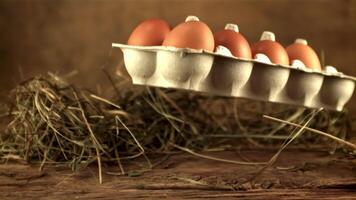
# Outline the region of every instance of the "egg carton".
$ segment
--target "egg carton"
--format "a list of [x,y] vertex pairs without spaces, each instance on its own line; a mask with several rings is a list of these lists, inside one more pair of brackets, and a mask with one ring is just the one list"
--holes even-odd
[[351,99],[354,90],[356,78],[339,73],[334,73],[310,71],[306,69],[299,69],[281,65],[269,64],[255,60],[243,59],[212,52],[201,50],[160,46],[133,46],[113,43],[111,46],[120,48],[123,52],[125,65],[128,72],[132,79],[133,84],[169,88],[183,89],[209,93],[217,95],[243,98],[295,105],[313,108],[324,108],[334,110],[341,111],[346,103]]

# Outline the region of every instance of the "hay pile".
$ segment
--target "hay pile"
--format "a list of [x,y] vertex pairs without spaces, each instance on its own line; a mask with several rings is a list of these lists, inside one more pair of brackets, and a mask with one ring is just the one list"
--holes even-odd
[[[269,115],[299,124],[305,122],[315,110],[252,101],[232,98],[216,97],[186,91],[139,87],[131,89],[116,87],[117,95],[109,100],[98,96],[88,90],[76,88],[54,75],[33,78],[18,85],[10,94],[11,104],[6,107],[6,111],[2,116],[2,122],[6,122],[0,136],[0,158],[3,163],[12,158],[22,159],[31,163],[40,163],[41,168],[48,163],[64,164],[71,166],[74,171],[97,161],[100,169],[102,163],[118,163],[122,173],[125,173],[122,162],[140,157],[146,159],[148,169],[152,167],[150,160],[150,155],[160,153],[168,154],[178,149],[203,150],[222,147],[222,149],[242,145],[266,145],[286,140],[295,132],[295,127],[289,126],[264,119],[262,115]],[[346,112],[341,113],[326,111],[322,111],[310,120],[308,126],[329,133],[337,133],[338,138],[346,138],[350,128]],[[318,137],[307,131],[293,142],[303,143],[326,144],[331,141],[322,137]]]

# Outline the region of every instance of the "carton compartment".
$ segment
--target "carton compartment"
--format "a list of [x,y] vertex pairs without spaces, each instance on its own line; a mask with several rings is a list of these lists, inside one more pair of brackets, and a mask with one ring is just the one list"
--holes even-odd
[[352,80],[339,77],[329,76],[325,76],[324,79],[323,84],[320,91],[318,96],[315,98],[313,107],[324,107],[329,109],[342,110],[344,106],[350,99],[351,98],[354,91],[355,85],[355,81]]
[[173,88],[192,89],[197,88],[199,83],[207,77],[209,73],[214,59],[212,55],[195,53],[190,53],[177,51],[163,50],[158,50],[157,55],[157,74],[155,84]]
[[243,61],[237,62],[230,58],[222,56],[216,56],[210,72],[208,76],[205,80],[200,83],[198,90],[212,93],[225,96],[237,96],[237,97],[241,95],[241,88],[246,84],[250,77],[253,67],[253,63],[247,61]]
[[316,96],[320,90],[323,83],[324,76],[314,73],[306,73],[302,71],[295,70],[291,70],[287,84],[279,98],[278,101],[283,102],[288,102],[291,104],[299,105],[303,105],[308,107],[312,106],[313,100]]
[[148,83],[148,82],[154,74],[156,70],[156,64],[155,60],[156,54],[155,52],[133,49],[125,48],[124,50],[123,48],[124,56],[124,61],[127,71],[131,77],[134,84],[136,84],[143,85]]
[[255,62],[253,68],[251,76],[248,82],[244,88],[243,96],[249,98],[260,100],[269,101],[276,101],[278,96],[286,84],[287,83],[290,71],[289,69],[284,67],[280,67],[263,63]]

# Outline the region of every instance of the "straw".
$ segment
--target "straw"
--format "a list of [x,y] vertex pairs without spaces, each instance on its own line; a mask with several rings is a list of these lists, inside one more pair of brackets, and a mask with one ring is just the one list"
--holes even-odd
[[[80,170],[93,163],[98,165],[99,182],[103,182],[103,163],[117,165],[121,175],[139,174],[151,170],[155,165],[151,163],[152,155],[161,154],[171,155],[176,149],[201,158],[236,164],[263,164],[263,162],[254,163],[222,159],[206,155],[202,151],[222,150],[228,145],[238,148],[245,145],[252,145],[261,146],[272,143],[279,144],[284,140],[290,138],[295,127],[302,128],[306,118],[310,116],[310,109],[301,109],[291,106],[272,104],[250,100],[211,96],[204,94],[178,90],[140,87],[129,87],[126,80],[115,78],[106,73],[113,85],[111,90],[115,95],[110,99],[83,88],[79,88],[69,83],[59,76],[49,73],[49,75],[36,77],[26,80],[13,89],[9,95],[9,104],[0,105],[0,114],[2,125],[0,131],[0,162],[6,162],[10,159],[23,160],[29,163],[38,163],[41,171],[49,164],[64,165],[70,167],[74,171]],[[354,149],[355,145],[346,141],[351,127],[347,112],[340,113],[323,110],[309,120],[308,126],[302,129],[308,132],[295,136],[289,143],[295,142],[331,146],[325,138],[331,139]],[[125,169],[126,163],[138,159],[137,170],[129,171]],[[142,158],[147,165],[143,167]],[[272,121],[263,120],[266,118]]]

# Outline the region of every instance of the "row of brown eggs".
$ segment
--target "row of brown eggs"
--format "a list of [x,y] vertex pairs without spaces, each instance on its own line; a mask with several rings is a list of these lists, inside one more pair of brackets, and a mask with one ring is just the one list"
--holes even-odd
[[223,47],[227,48],[232,55],[239,58],[254,59],[263,56],[270,62],[275,64],[288,65],[293,66],[296,62],[298,66],[302,66],[317,71],[321,71],[321,67],[319,59],[314,50],[308,45],[306,40],[298,39],[292,44],[285,48],[275,40],[274,34],[270,32],[264,32],[259,41],[250,46],[250,45],[243,35],[239,31],[238,26],[234,24],[227,24],[224,30],[219,31],[213,34],[208,25],[202,22],[196,16],[188,16],[185,22],[178,24],[175,28],[171,29],[167,22],[161,19],[150,19],[143,22],[137,26],[131,34],[128,41],[128,45],[147,46],[171,46],[179,48],[187,48],[211,51],[211,52],[222,46]]

